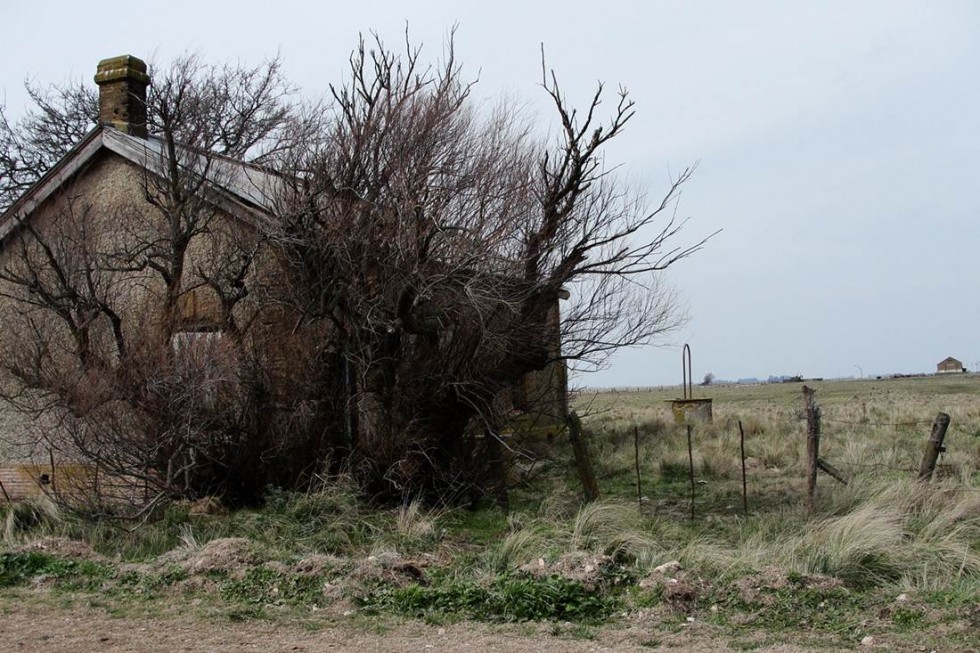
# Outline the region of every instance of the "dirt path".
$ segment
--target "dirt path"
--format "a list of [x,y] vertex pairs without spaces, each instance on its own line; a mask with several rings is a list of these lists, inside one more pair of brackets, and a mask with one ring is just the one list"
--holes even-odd
[[[545,626],[523,628],[519,626],[498,627],[469,623],[439,627],[416,623],[403,624],[383,634],[368,631],[363,625],[331,625],[313,633],[300,627],[264,622],[241,624],[223,623],[189,617],[114,617],[101,610],[83,607],[62,607],[42,601],[18,601],[4,600],[0,606],[0,651],[43,651],[47,653],[130,652],[150,653],[260,651],[267,652],[360,651],[411,652],[438,651],[504,651],[511,653],[546,651],[579,652],[668,650],[675,651],[730,651],[726,641],[712,639],[707,633],[689,632],[645,638],[637,626],[616,630],[600,631],[595,639],[588,640],[548,635]],[[804,649],[787,646],[776,646],[757,650],[785,653],[796,653]]]

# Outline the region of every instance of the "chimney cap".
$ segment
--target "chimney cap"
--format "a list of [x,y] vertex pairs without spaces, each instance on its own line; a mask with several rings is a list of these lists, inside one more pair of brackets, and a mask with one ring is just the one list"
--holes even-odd
[[144,61],[131,55],[123,55],[101,60],[98,64],[95,82],[101,84],[127,79],[147,84],[151,81],[147,71],[147,66]]

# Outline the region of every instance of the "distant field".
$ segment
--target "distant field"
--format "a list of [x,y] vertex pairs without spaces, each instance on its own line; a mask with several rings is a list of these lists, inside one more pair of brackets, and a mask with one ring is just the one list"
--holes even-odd
[[[738,403],[748,401],[794,401],[799,398],[801,386],[806,385],[816,389],[826,402],[834,404],[863,399],[885,393],[899,393],[920,398],[928,397],[937,399],[949,395],[973,394],[980,395],[980,374],[961,374],[885,379],[807,381],[800,383],[729,384],[706,386],[694,385],[694,397],[710,397],[720,402]],[[623,389],[619,390],[582,390],[576,393],[577,406],[590,402],[597,406],[608,406],[613,404],[633,406],[644,406],[651,402],[665,402],[681,396],[682,390],[679,385],[646,390]]]
[[[862,421],[868,425],[885,422],[892,423],[931,420],[940,410],[952,416],[951,432],[975,434],[980,430],[980,374],[875,380],[808,381],[804,384],[816,390],[817,398],[823,409],[827,427],[832,430],[833,420]],[[794,420],[802,408],[801,383],[773,383],[775,384],[694,386],[694,398],[712,398],[715,424],[729,425],[739,419]],[[575,395],[572,407],[587,416],[586,421],[601,428],[657,420],[672,421],[669,402],[681,396],[681,386],[653,390],[581,391]]]

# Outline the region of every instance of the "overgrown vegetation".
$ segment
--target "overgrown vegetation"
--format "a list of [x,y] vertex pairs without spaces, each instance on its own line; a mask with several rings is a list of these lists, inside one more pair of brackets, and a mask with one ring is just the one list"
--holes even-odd
[[94,151],[113,138],[142,153],[136,159],[110,156],[126,173],[86,170],[63,181],[50,201],[28,213],[7,212],[0,254],[0,305],[5,331],[0,346],[0,398],[27,418],[15,444],[83,463],[73,494],[89,493],[92,512],[140,514],[161,502],[217,495],[229,506],[258,505],[267,485],[302,491],[321,473],[353,475],[367,496],[390,505],[417,498],[460,505],[490,496],[506,506],[509,474],[504,435],[515,412],[553,421],[564,416],[566,366],[595,370],[618,348],[644,344],[679,325],[681,315],[662,272],[700,249],[706,240],[678,241],[685,222],[673,209],[692,169],[683,169],[654,201],[629,186],[605,153],[634,117],[634,103],[622,86],[611,101],[601,83],[577,110],[543,60],[541,85],[553,109],[554,137],[546,139],[513,105],[484,106],[461,69],[450,34],[439,62],[428,66],[409,39],[396,51],[377,38],[357,43],[344,76],[323,100],[301,100],[276,58],[258,66],[210,65],[191,55],[151,70],[132,56],[106,61],[97,77],[101,91],[66,85],[28,91],[35,105],[19,122],[0,109],[0,210],[20,206],[17,198],[68,152]]
[[[974,398],[980,379],[968,378],[966,392],[938,380],[822,385],[818,390],[826,418],[825,457],[850,472],[848,487],[821,476],[817,514],[807,519],[802,506],[802,433],[796,389],[779,386],[729,389],[716,387],[716,423],[696,428],[696,521],[690,521],[685,432],[666,421],[666,410],[655,394],[602,396],[592,400],[591,436],[605,499],[583,507],[562,441],[556,444],[554,461],[529,486],[515,490],[511,510],[431,508],[419,503],[385,510],[363,506],[350,479],[329,480],[310,493],[268,492],[265,508],[210,515],[190,514],[189,506],[177,506],[133,531],[36,506],[8,511],[3,585],[49,584],[55,591],[156,600],[191,594],[231,619],[296,618],[342,613],[389,614],[435,622],[471,619],[501,622],[540,620],[594,625],[611,622],[644,623],[645,633],[681,628],[689,617],[740,648],[756,646],[761,633],[814,645],[851,647],[870,634],[896,651],[931,642],[964,649],[973,648],[980,619],[980,445],[973,434],[980,423]],[[932,417],[940,409],[954,415],[944,456],[931,485],[911,480]],[[736,420],[741,419],[747,435],[749,515],[742,515]],[[84,560],[50,557],[71,540],[85,540],[96,550]],[[640,426],[643,501],[636,500],[632,424]]]

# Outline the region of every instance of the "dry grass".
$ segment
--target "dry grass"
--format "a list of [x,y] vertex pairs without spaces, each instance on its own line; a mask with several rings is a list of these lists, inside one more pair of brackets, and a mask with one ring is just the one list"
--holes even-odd
[[618,558],[622,557],[635,559],[653,545],[652,538],[646,531],[644,522],[635,504],[629,504],[614,500],[592,502],[582,508],[574,519],[569,544],[571,550],[601,553]]
[[4,524],[3,539],[8,543],[14,543],[20,541],[25,537],[30,538],[32,533],[40,531],[46,534],[57,528],[63,521],[64,517],[58,506],[47,495],[40,495],[15,504],[7,510]]
[[[672,557],[710,574],[777,565],[793,572],[826,574],[857,586],[899,583],[906,587],[950,586],[965,578],[980,580],[980,412],[976,398],[980,390],[980,376],[814,383],[823,414],[821,456],[843,470],[851,480],[845,488],[822,474],[818,484],[818,513],[808,519],[803,510],[805,444],[799,384],[786,384],[698,389],[714,396],[714,424],[695,426],[694,451],[698,522],[685,525],[689,493],[686,431],[670,423],[668,402],[676,390],[612,393],[579,398],[579,408],[592,412],[584,421],[593,433],[607,492],[627,498],[634,491],[632,429],[641,432],[641,474],[647,494],[656,496],[645,506],[646,527],[624,524],[624,532],[639,532],[638,542],[649,541],[651,532],[669,534],[644,551],[641,544],[630,551],[638,562],[650,564]],[[932,485],[912,481],[933,418],[941,410],[953,416],[944,452]],[[739,517],[741,482],[738,422],[745,432],[751,515]]]
[[946,482],[936,487],[905,480],[885,480],[861,485],[835,513],[808,520],[795,511],[729,519],[726,527],[715,528],[713,532],[685,525],[672,517],[642,516],[636,506],[612,499],[585,505],[572,520],[538,520],[509,533],[494,552],[494,568],[519,567],[540,557],[554,558],[575,553],[604,554],[629,563],[642,575],[667,560],[678,560],[704,577],[726,577],[778,566],[786,572],[827,575],[859,589],[897,583],[905,588],[934,589],[952,586],[965,579],[980,580],[980,490]]
[[396,531],[403,537],[413,539],[432,537],[436,531],[436,521],[439,514],[435,511],[427,511],[421,501],[416,500],[399,509],[395,525]]

